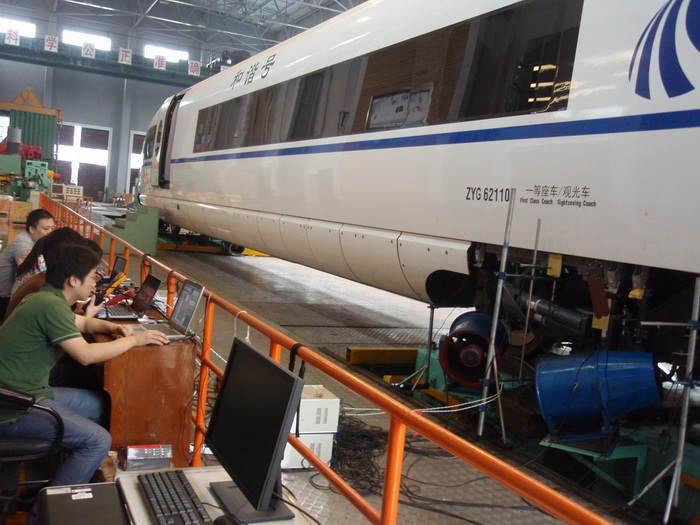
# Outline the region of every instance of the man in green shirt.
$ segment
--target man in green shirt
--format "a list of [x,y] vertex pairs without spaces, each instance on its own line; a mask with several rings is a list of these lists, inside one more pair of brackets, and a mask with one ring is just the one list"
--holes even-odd
[[[84,243],[61,245],[47,255],[46,284],[37,292],[26,297],[0,328],[0,387],[21,391],[34,395],[41,404],[54,408],[62,417],[65,429],[62,445],[68,455],[49,481],[51,485],[87,484],[109,450],[111,443],[109,433],[97,423],[102,420],[105,405],[104,392],[47,386],[50,370],[65,352],[84,365],[99,363],[121,354],[135,346],[150,344],[167,344],[168,340],[163,334],[150,330],[133,336],[131,327],[73,314],[70,304],[88,299],[95,291],[96,273],[101,256]],[[21,412],[0,410],[0,434],[5,435],[51,438],[55,435],[55,420],[43,412]],[[115,336],[113,341],[102,343],[89,343],[80,333],[109,333]]]

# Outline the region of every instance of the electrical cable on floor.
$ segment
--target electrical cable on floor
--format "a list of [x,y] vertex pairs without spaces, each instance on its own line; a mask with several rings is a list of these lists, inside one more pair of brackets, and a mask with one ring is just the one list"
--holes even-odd
[[[383,468],[377,463],[377,459],[384,454],[387,442],[388,434],[383,428],[369,425],[355,417],[342,413],[339,422],[335,445],[331,461],[334,470],[356,490],[363,495],[380,495],[383,491]],[[525,510],[542,512],[538,508],[527,503],[513,506],[431,498],[419,495],[420,488],[407,485],[406,480],[422,485],[449,488],[457,488],[478,481],[491,479],[485,476],[454,485],[425,482],[403,475],[401,484],[399,504],[418,508],[478,525],[482,523],[436,507],[436,505],[450,505],[456,507],[464,507],[520,511]],[[408,469],[408,473],[414,465],[424,457],[447,460],[454,459],[452,455],[443,451],[437,447],[423,447],[418,444],[428,440],[422,438],[406,440],[406,453],[418,455],[418,459]],[[309,483],[317,489],[339,493],[331,484],[323,485],[317,482],[316,478],[322,475],[317,473],[311,476]]]

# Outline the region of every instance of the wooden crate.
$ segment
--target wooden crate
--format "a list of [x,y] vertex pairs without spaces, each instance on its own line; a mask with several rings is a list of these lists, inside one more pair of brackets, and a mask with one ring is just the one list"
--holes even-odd
[[9,222],[14,223],[26,223],[27,216],[32,210],[32,204],[29,202],[15,201],[10,202]]
[[9,214],[10,204],[12,200],[10,196],[6,196],[0,195],[0,215],[3,215],[7,216]]

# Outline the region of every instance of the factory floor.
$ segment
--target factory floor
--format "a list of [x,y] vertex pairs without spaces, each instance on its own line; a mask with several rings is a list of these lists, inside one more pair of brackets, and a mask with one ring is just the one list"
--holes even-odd
[[[158,251],[158,259],[242,309],[347,368],[344,362],[347,347],[425,347],[428,339],[429,313],[428,305],[271,257],[245,256],[236,257],[197,253]],[[530,505],[520,497],[465,463],[444,452],[425,439],[408,434],[403,466],[404,484],[398,515],[399,524],[450,523],[502,524],[555,523],[559,521]],[[323,385],[340,398],[342,418],[338,446],[350,446],[350,457],[338,458],[376,509],[381,509],[381,484],[384,461],[383,438],[390,422],[385,415],[376,413],[368,402],[312,367],[307,367],[305,383]],[[362,523],[362,515],[342,497],[330,490],[327,481],[313,471],[290,470],[283,473],[283,483],[321,524]],[[223,366],[234,336],[247,337],[263,351],[269,342],[262,336],[225,316],[229,319],[216,319],[213,346],[217,361]],[[491,430],[490,438],[480,441],[468,427],[454,424],[452,430],[486,448],[491,453],[521,468],[507,449],[499,445],[498,432]],[[434,334],[446,334],[452,322],[464,310],[436,309],[434,321]],[[559,490],[615,523],[625,522],[609,515],[526,466],[522,470]],[[405,394],[388,389],[379,378],[362,370],[350,370],[410,406],[414,403]],[[353,444],[343,443],[346,434],[358,434],[364,440],[377,445],[369,451],[352,451]],[[196,319],[191,328],[201,332],[201,321]]]

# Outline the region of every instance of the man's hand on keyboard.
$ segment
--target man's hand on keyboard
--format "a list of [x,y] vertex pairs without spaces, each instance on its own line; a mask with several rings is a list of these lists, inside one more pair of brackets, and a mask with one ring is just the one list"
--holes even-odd
[[158,331],[154,330],[146,330],[134,335],[130,336],[138,339],[138,345],[164,345],[169,344],[170,341],[166,335]]

